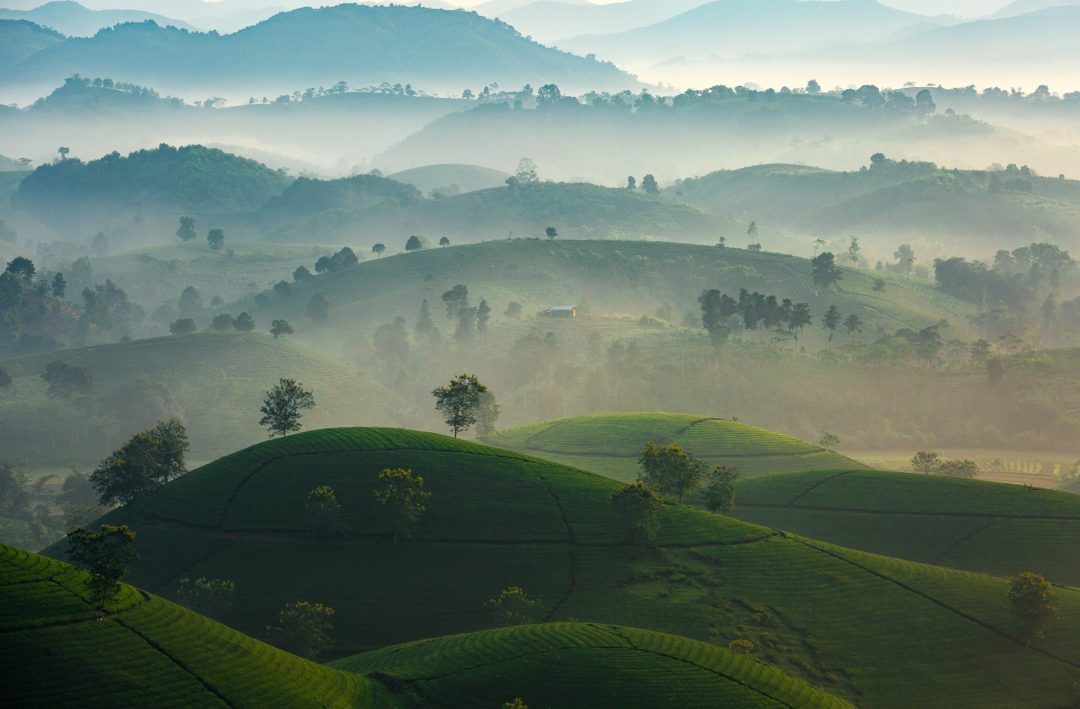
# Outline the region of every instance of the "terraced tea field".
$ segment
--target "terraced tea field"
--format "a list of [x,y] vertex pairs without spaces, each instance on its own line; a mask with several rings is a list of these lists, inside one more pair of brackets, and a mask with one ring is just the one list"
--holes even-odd
[[956,568],[1010,577],[1022,571],[1035,571],[1060,584],[1080,585],[1080,568],[1076,563],[1075,539],[1080,538],[1080,496],[1033,487],[921,475],[860,470],[851,472],[815,472],[788,474],[748,480],[740,484],[734,517],[867,551]]
[[[386,429],[338,429],[305,433],[265,443],[223,458],[108,516],[135,528],[141,559],[133,568],[131,581],[169,597],[182,576],[229,578],[237,584],[237,604],[225,622],[242,631],[259,634],[284,602],[299,599],[325,602],[336,609],[334,639],[340,656],[440,635],[486,630],[494,624],[484,603],[508,586],[519,585],[540,602],[537,620],[627,625],[683,636],[724,647],[734,640],[749,640],[761,660],[861,706],[1063,706],[1075,700],[1074,682],[1080,681],[1080,591],[1058,588],[1059,622],[1029,648],[1008,609],[1007,580],[856,552],[687,507],[671,505],[661,509],[657,547],[649,551],[625,545],[623,529],[611,510],[612,480],[528,456],[430,434]],[[394,543],[389,523],[371,496],[379,470],[389,466],[410,468],[424,476],[432,496],[413,541]],[[346,532],[336,540],[312,537],[303,521],[306,493],[317,485],[332,485],[344,509]]]
[[847,707],[851,705],[745,656],[685,638],[631,628],[573,623],[551,623],[542,625],[522,626],[422,641],[363,654],[334,663],[334,667],[363,674],[384,673],[406,684],[428,706],[495,707],[514,697],[522,697],[532,707],[691,707],[722,706],[758,708],[802,707],[820,709]]
[[484,439],[489,443],[591,471],[624,482],[636,480],[640,473],[638,457],[648,442],[676,443],[711,466],[723,464],[737,468],[744,477],[795,471],[850,469],[861,467],[858,462],[792,437],[734,421],[681,414],[657,413],[630,413],[588,416],[538,423],[497,432]]
[[77,706],[82,707],[190,707],[281,706],[376,707],[384,693],[382,686],[365,678],[312,663],[245,636],[179,606],[126,585],[104,612],[89,603],[88,575],[51,559],[0,545],[0,660],[5,668],[0,690],[0,705],[11,707]]
[[527,697],[532,706],[671,707],[722,705],[758,708],[833,709],[851,705],[756,660],[696,641],[636,629],[571,623],[530,626],[432,640],[389,648],[339,662],[336,669],[308,662],[238,633],[186,609],[126,585],[104,612],[88,604],[87,574],[44,557],[0,545],[0,657],[6,670],[0,693],[2,706],[159,707],[352,707],[356,709],[391,709],[433,704],[460,709],[499,705],[516,696]]

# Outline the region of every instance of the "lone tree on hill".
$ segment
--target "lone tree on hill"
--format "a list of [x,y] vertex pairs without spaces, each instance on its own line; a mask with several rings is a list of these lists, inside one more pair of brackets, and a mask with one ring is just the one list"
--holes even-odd
[[326,322],[329,316],[330,302],[324,294],[319,293],[312,296],[307,305],[307,313],[310,318],[317,322]]
[[186,335],[192,334],[196,332],[197,326],[193,319],[189,318],[180,318],[172,323],[169,328],[171,334],[175,336]]
[[196,225],[196,220],[190,216],[182,216],[179,220],[179,226],[175,235],[185,242],[193,241],[197,238]]
[[338,501],[335,491],[329,486],[323,485],[312,489],[308,494],[305,505],[305,526],[313,534],[323,537],[332,537],[345,532],[344,515],[342,507]]
[[505,626],[525,625],[536,622],[542,606],[540,601],[530,598],[523,588],[513,585],[502,590],[499,595],[487,601],[485,605],[489,610],[496,625]]
[[942,461],[940,456],[937,452],[922,451],[918,451],[911,461],[912,469],[916,472],[927,474],[933,474],[939,472]]
[[489,390],[480,395],[479,405],[477,410],[476,433],[481,436],[493,433],[496,429],[495,425],[500,413],[500,408],[494,396]]
[[316,404],[312,393],[306,390],[295,379],[283,378],[265,395],[260,411],[263,415],[258,424],[268,428],[270,437],[280,436],[284,437],[301,429],[300,419],[304,410],[313,408]]
[[659,194],[659,187],[656,178],[651,174],[646,174],[643,178],[641,184],[641,188],[646,194],[653,195]]
[[304,601],[297,601],[285,604],[279,613],[276,626],[267,626],[267,633],[272,643],[282,649],[315,661],[334,646],[331,637],[333,626],[334,609],[323,604]]
[[217,228],[209,230],[207,240],[212,251],[219,251],[223,249],[225,244],[225,235],[222,229]]
[[135,533],[125,525],[101,525],[99,532],[91,532],[80,527],[73,530],[67,534],[68,556],[75,565],[88,571],[91,576],[89,585],[94,603],[101,609],[119,592],[119,583],[127,574],[129,564],[140,557],[134,549]]
[[1057,611],[1053,604],[1054,594],[1053,586],[1044,578],[1036,573],[1024,572],[1011,580],[1010,589],[1008,594],[1012,613],[1020,624],[1022,633],[1026,643],[1030,646],[1031,642],[1042,637],[1046,629],[1057,616]]
[[828,340],[831,344],[835,334],[842,321],[842,316],[839,308],[835,305],[831,305],[823,317],[823,323],[825,327],[829,332]]
[[549,239],[554,239],[558,237],[558,233],[557,228],[553,226],[545,227],[545,236]]
[[65,278],[62,272],[57,272],[53,278],[51,288],[52,297],[59,299],[63,299],[66,293],[67,283]]
[[407,469],[384,469],[378,475],[379,485],[373,492],[376,501],[388,514],[393,525],[394,543],[412,536],[421,517],[426,511],[426,502],[432,495],[426,491],[424,478]]
[[841,443],[840,438],[836,435],[830,432],[823,432],[819,440],[819,444],[823,449],[831,451]]
[[241,312],[233,322],[234,329],[240,332],[252,332],[255,328],[255,323],[251,315],[246,312]]
[[29,258],[19,256],[13,259],[9,262],[6,268],[6,272],[12,274],[16,277],[26,281],[32,280],[36,272],[36,268],[34,264]]
[[637,190],[637,181],[636,177],[632,176],[628,176],[627,180],[626,189],[632,191]]
[[835,263],[835,256],[830,252],[824,252],[811,260],[812,268],[812,274],[815,285],[825,288],[829,288],[840,281],[843,277],[843,273]]
[[439,241],[439,246],[444,247],[450,246],[451,243],[448,237],[444,236],[442,236]]
[[413,235],[408,238],[404,249],[408,252],[422,250],[424,247],[422,240],[417,235]]
[[212,320],[210,328],[215,331],[220,332],[225,332],[234,329],[235,322],[233,316],[230,314],[225,313],[214,316]]
[[444,417],[445,421],[452,431],[455,438],[462,432],[466,431],[477,422],[477,415],[480,404],[480,397],[489,390],[474,375],[462,374],[450,381],[448,385],[435,389],[432,393],[436,400],[436,408]]
[[107,506],[115,504],[126,505],[186,473],[185,454],[190,445],[185,427],[180,421],[174,419],[158,423],[155,427],[136,434],[97,466],[89,478],[101,504]]
[[279,319],[273,321],[270,332],[275,339],[284,336],[296,333],[290,323],[287,320]]
[[627,542],[635,546],[651,546],[655,541],[658,528],[657,515],[663,503],[660,497],[644,482],[639,481],[616,490],[611,497],[612,510],[623,524]]
[[850,338],[854,339],[854,334],[861,333],[864,323],[858,315],[852,313],[844,322],[844,327]]
[[700,482],[704,472],[703,464],[685,451],[677,444],[659,445],[650,441],[638,459],[642,469],[641,480],[662,493],[677,495],[681,503],[685,495],[697,487]]
[[733,510],[736,491],[735,485],[740,475],[736,469],[725,466],[719,465],[710,472],[706,480],[705,491],[706,506],[711,512],[728,511]]
[[372,248],[372,252],[376,254],[377,257],[381,257],[381,255],[385,252],[386,248],[385,244],[380,243],[376,243]]

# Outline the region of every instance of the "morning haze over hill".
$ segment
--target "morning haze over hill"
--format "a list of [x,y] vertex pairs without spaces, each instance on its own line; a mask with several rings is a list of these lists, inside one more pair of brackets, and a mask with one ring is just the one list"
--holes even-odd
[[1059,709],[1080,703],[1080,599],[1074,551],[1080,516],[1080,144],[1080,0],[465,0],[315,4],[297,0],[0,0],[0,648],[10,671],[0,686],[0,706],[55,707],[240,706],[401,708],[1012,707]]

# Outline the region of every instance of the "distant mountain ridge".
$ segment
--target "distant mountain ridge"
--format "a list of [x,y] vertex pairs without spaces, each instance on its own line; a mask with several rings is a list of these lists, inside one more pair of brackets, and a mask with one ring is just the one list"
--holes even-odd
[[41,5],[31,10],[15,10],[0,8],[0,19],[27,20],[69,36],[92,36],[102,29],[123,23],[151,20],[162,26],[170,25],[186,29],[194,29],[191,25],[159,14],[137,10],[91,10],[71,0],[58,0]]
[[497,82],[505,86],[552,83],[577,90],[638,88],[640,83],[613,65],[551,49],[523,37],[509,25],[470,12],[435,10],[420,7],[344,5],[316,9],[306,8],[280,14],[231,35],[204,34],[160,26],[152,22],[119,25],[88,38],[72,38],[37,53],[0,74],[0,86],[55,85],[71,74],[124,77],[127,81],[157,86],[167,91],[195,88],[211,91],[261,87],[280,92],[311,86],[330,86],[342,79],[352,84],[395,82],[456,92]]
[[911,26],[928,22],[928,17],[894,9],[873,0],[756,0],[750,3],[739,0],[716,0],[653,25],[610,35],[577,37],[560,42],[560,46],[571,51],[590,52],[618,61],[660,61],[678,56],[739,56],[752,53],[788,52],[801,46],[882,39]]

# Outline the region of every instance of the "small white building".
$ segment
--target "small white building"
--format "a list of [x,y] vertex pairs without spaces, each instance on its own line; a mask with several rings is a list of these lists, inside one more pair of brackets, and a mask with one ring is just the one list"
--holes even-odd
[[561,319],[577,319],[577,311],[575,306],[554,306],[544,311],[543,314],[545,317]]

